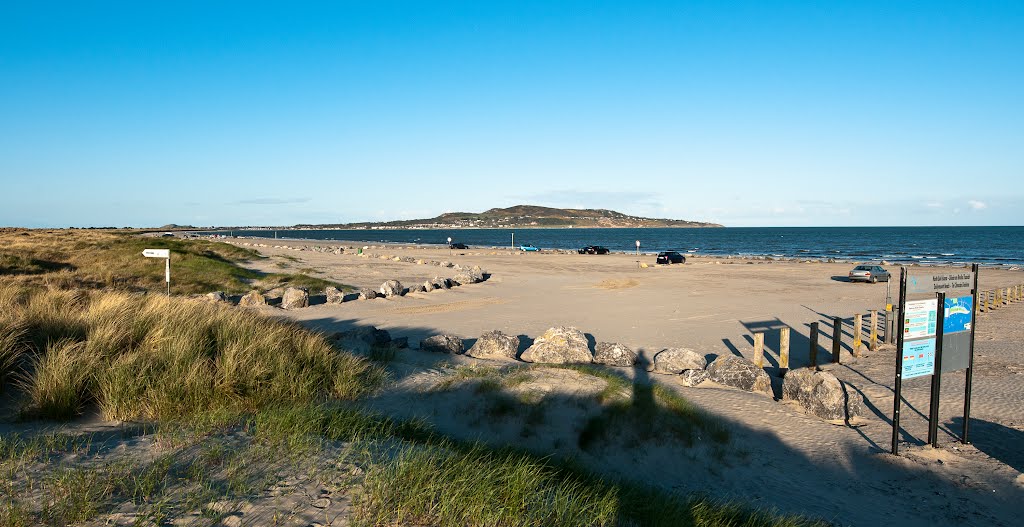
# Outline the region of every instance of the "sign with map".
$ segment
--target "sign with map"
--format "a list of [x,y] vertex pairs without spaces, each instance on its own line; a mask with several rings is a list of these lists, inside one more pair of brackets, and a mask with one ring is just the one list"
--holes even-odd
[[962,296],[964,297],[945,298],[945,304],[943,330],[944,334],[948,334],[966,331],[970,331],[972,322],[973,307],[972,296]]

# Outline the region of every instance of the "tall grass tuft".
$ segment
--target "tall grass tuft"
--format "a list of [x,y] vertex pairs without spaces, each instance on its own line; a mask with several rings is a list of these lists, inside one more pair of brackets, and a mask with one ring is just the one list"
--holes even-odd
[[95,401],[105,418],[117,420],[174,418],[215,409],[254,410],[269,404],[324,401],[330,398],[354,399],[376,388],[385,380],[383,370],[363,359],[333,348],[324,337],[296,324],[273,320],[252,312],[188,300],[110,292],[74,292],[40,289],[24,294],[13,290],[16,286],[0,285],[0,298],[13,298],[12,308],[0,320],[0,377],[9,372],[24,349],[34,350],[34,360],[21,371],[19,385],[27,396],[26,415],[60,419],[78,414],[89,401]]

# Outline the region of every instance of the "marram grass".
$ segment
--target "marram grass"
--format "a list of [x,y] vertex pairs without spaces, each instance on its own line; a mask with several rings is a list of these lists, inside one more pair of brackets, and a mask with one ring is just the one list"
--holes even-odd
[[0,319],[0,377],[24,393],[24,415],[31,417],[63,419],[79,414],[87,405],[95,403],[104,417],[112,420],[159,419],[224,408],[251,410],[268,404],[313,402],[331,399],[354,399],[378,386],[383,379],[383,371],[362,358],[335,349],[320,335],[294,324],[270,319],[255,313],[191,300],[108,292],[75,292],[42,289],[11,291],[19,286],[0,286],[0,298],[11,300]]

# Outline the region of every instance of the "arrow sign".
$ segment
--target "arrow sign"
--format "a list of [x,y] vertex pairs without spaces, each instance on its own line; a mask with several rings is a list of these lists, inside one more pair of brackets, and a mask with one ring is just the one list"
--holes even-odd
[[145,249],[142,254],[146,257],[153,258],[170,258],[170,249]]

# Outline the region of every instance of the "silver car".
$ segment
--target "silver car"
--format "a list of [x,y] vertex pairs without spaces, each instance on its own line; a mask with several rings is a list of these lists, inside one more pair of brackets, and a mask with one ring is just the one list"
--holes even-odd
[[890,277],[890,273],[880,266],[876,265],[859,265],[849,272],[848,276],[850,281],[863,281],[873,283],[880,281],[889,281]]

